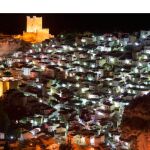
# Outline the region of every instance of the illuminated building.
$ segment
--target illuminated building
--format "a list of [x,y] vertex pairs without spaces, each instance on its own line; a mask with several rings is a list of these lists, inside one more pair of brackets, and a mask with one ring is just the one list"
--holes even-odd
[[26,67],[25,66],[22,70],[23,75],[25,76],[29,76],[31,73],[31,68]]
[[9,81],[0,81],[0,96],[3,96],[3,93],[10,89],[10,85]]
[[17,81],[11,81],[5,80],[7,81],[0,81],[0,97],[3,96],[3,95],[7,90],[12,89],[17,89],[19,84],[19,82]]
[[50,34],[49,33],[49,29],[47,28],[42,28],[42,17],[39,17],[33,16],[33,18],[32,18],[28,16],[27,17],[27,25],[26,32],[23,32],[23,35],[18,35],[14,37],[17,38],[18,38],[28,42],[34,43],[38,43],[50,38],[53,38],[54,36]]
[[3,94],[3,83],[4,82],[0,81],[0,98]]
[[3,84],[3,91],[5,92],[10,89],[10,82],[8,81],[4,81]]

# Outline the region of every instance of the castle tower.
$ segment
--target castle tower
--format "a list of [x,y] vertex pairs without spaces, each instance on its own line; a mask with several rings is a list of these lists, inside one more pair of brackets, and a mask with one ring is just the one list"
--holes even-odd
[[33,18],[29,17],[31,16],[27,16],[27,28],[26,32],[31,32],[36,33],[40,31],[41,29],[42,31],[42,17],[39,17],[33,16]]

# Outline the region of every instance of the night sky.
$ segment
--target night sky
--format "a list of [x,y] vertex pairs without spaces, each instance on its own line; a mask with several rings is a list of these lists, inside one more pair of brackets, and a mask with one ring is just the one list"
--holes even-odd
[[150,14],[0,14],[0,33],[9,34],[22,34],[22,32],[26,30],[26,17],[27,15],[32,16],[34,15],[43,17],[43,27],[45,28],[49,28],[51,33],[55,35],[65,31],[70,32],[79,32],[90,31],[99,33],[112,32],[122,32],[120,31],[127,32],[132,32],[142,30],[146,30],[150,29]]

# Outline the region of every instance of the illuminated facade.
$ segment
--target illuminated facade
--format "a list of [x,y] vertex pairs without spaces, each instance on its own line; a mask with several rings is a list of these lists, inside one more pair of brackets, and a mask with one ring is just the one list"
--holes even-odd
[[[34,33],[38,32],[42,30],[42,17],[39,17],[33,16],[33,18],[30,18],[28,15],[27,18],[27,27],[26,32],[30,32],[30,33],[34,32]],[[48,34],[49,32],[49,30],[47,29]]]
[[3,95],[7,90],[12,89],[17,89],[19,84],[19,82],[17,81],[0,81],[0,97],[3,96]]
[[3,96],[3,93],[10,89],[10,85],[9,81],[0,81],[0,96]]
[[15,38],[18,38],[28,42],[34,43],[38,43],[50,38],[53,38],[54,36],[50,34],[49,33],[49,29],[47,28],[42,28],[42,17],[38,17],[34,16],[32,17],[34,18],[27,16],[27,23],[26,32],[24,31],[22,36],[20,35],[15,36]]

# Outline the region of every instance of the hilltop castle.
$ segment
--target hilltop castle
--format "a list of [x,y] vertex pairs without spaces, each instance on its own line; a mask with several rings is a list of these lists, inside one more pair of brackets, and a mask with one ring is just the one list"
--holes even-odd
[[49,33],[49,29],[47,28],[42,28],[42,17],[38,17],[34,16],[32,17],[34,18],[27,16],[27,24],[26,31],[23,32],[23,35],[18,35],[14,37],[17,38],[18,38],[28,42],[34,43],[38,43],[50,38],[53,38],[54,36],[50,34]]

